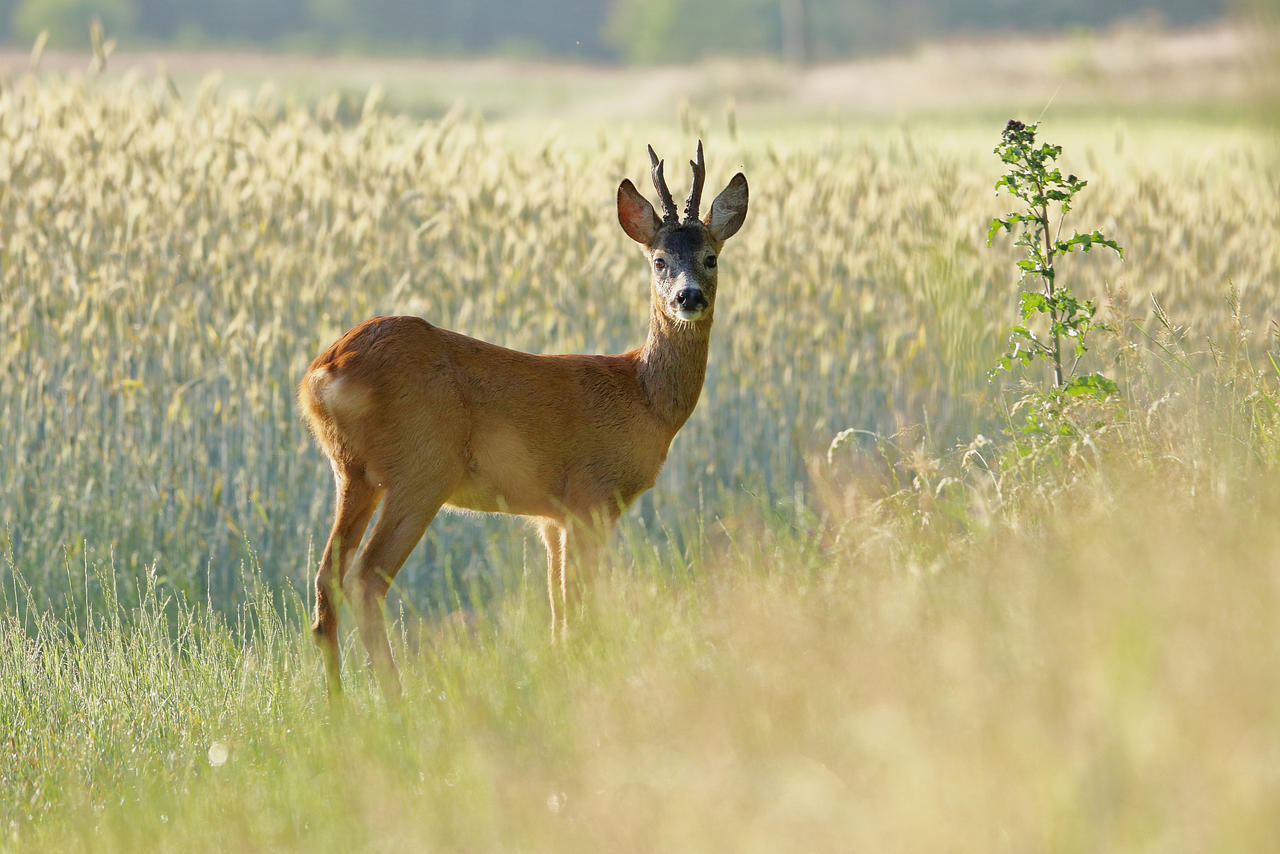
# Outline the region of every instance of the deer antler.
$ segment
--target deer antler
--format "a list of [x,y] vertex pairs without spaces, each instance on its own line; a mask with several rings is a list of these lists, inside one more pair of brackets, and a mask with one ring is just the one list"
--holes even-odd
[[673,222],[678,221],[678,213],[672,195],[666,184],[663,174],[663,161],[659,160],[650,144],[648,151],[651,158],[653,183],[658,193],[663,212],[663,222]]
[[697,150],[696,161],[690,161],[693,173],[693,181],[689,196],[684,208],[684,220],[686,224],[698,221],[701,196],[705,179],[705,170],[702,144],[699,139]]

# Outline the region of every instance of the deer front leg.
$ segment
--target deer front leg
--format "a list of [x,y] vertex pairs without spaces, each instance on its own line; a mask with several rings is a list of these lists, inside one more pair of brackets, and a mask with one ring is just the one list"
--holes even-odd
[[540,523],[539,532],[547,550],[547,584],[551,621],[551,638],[553,644],[564,637],[567,631],[566,587],[566,530],[564,526],[547,518]]
[[571,517],[563,522],[547,520],[543,522],[540,531],[548,553],[548,594],[550,603],[552,642],[567,640],[569,614],[578,610],[584,588],[592,583],[597,576],[604,546],[617,521],[617,513],[602,514],[598,512],[583,518]]

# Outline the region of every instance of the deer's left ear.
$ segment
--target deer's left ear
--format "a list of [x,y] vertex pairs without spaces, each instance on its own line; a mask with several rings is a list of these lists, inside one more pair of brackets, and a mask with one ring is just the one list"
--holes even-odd
[[704,222],[711,233],[712,238],[718,243],[722,243],[737,232],[744,222],[748,206],[748,187],[746,177],[741,173],[737,173],[730,181],[724,190],[716,197]]

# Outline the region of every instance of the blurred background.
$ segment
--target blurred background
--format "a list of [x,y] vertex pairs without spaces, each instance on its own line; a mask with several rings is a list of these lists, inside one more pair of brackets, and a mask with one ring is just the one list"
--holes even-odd
[[360,100],[375,84],[388,107],[422,118],[441,117],[459,103],[487,118],[552,120],[592,124],[673,119],[678,111],[731,109],[770,126],[837,115],[888,116],[989,113],[992,121],[1008,110],[1080,105],[1176,106],[1232,112],[1244,97],[1250,110],[1276,75],[1261,69],[1274,40],[1259,37],[1258,21],[1275,15],[1277,0],[1043,0],[910,0],[895,5],[861,0],[563,0],[470,2],[466,0],[225,0],[0,0],[0,71],[164,73],[185,91],[217,72],[219,87],[256,91],[264,81],[311,104],[339,91]]
[[535,4],[518,0],[426,0],[228,0],[211,4],[202,0],[1,0],[0,40],[28,44],[46,29],[53,47],[86,47],[85,21],[98,15],[109,32],[140,46],[207,46],[418,55],[498,54],[606,62],[685,62],[723,56],[775,57],[797,62],[837,60],[910,48],[922,40],[1004,31],[1041,32],[1081,27],[1104,28],[1123,22],[1183,28],[1215,21],[1233,9],[1231,0],[1041,0],[1033,3],[1014,0],[913,0],[892,4],[860,0],[541,0]]
[[679,123],[683,133],[701,131],[689,115],[710,112],[772,131],[843,115],[873,119],[930,116],[998,119],[1015,111],[1055,108],[1175,110],[1220,118],[1255,112],[1277,90],[1272,30],[1278,0],[1043,0],[915,0],[891,5],[863,0],[563,0],[470,2],[466,0],[225,0],[0,0],[0,73],[105,71],[109,79],[126,73],[163,74],[185,93],[216,79],[217,89],[257,93],[266,81],[281,95],[312,105],[338,92],[352,101],[338,110],[356,114],[372,86],[381,105],[420,118],[439,118],[460,104],[484,118],[613,128],[620,121]]

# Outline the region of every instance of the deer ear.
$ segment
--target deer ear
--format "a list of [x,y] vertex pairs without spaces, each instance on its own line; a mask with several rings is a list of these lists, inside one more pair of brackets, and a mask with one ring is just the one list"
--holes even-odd
[[647,247],[651,244],[660,226],[660,222],[651,204],[634,186],[629,179],[624,179],[618,188],[617,195],[618,218],[623,231],[635,241]]
[[738,173],[730,181],[724,190],[716,197],[704,222],[707,226],[713,239],[720,244],[736,233],[744,222],[748,205],[748,185],[743,173]]

